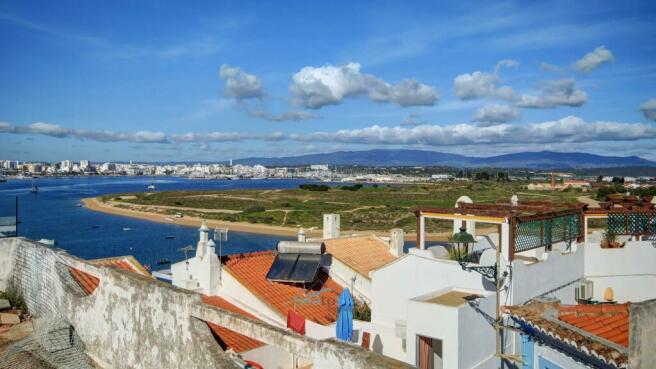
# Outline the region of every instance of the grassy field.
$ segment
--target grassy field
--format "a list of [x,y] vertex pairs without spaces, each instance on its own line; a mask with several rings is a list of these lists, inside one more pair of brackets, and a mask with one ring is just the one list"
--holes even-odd
[[[541,192],[521,190],[522,183],[483,181],[478,182],[450,182],[426,185],[390,185],[366,186],[357,190],[351,190],[333,187],[326,191],[315,191],[299,189],[279,190],[178,191],[150,193],[135,193],[105,196],[100,200],[112,202],[115,206],[172,214],[179,211],[188,216],[197,216],[215,219],[293,227],[321,227],[323,213],[340,213],[343,230],[388,230],[397,226],[411,232],[415,229],[414,208],[426,206],[453,207],[456,199],[462,195],[468,195],[477,203],[493,203],[499,199],[509,199],[514,194],[525,200],[575,201],[580,192]],[[439,232],[450,228],[449,223],[434,222],[427,223],[429,232]]]

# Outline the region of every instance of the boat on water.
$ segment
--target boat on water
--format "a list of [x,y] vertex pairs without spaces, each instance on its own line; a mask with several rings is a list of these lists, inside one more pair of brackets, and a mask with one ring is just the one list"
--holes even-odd
[[56,240],[48,239],[40,239],[38,242],[42,244],[48,245],[49,246],[53,246],[57,245],[57,241]]
[[175,236],[169,235],[171,236],[165,236],[165,239],[170,240],[175,239]]
[[38,193],[39,190],[38,186],[34,183],[34,178],[33,176],[31,190],[29,190],[33,193]]
[[131,231],[132,229],[128,227],[124,227],[123,230],[124,231]]
[[169,264],[172,262],[168,259],[162,259],[158,261],[158,264],[161,265],[165,264]]
[[156,186],[155,185],[151,183],[147,188],[147,190],[152,191],[156,190]]
[[91,228],[94,229],[100,228],[100,225],[92,225]]

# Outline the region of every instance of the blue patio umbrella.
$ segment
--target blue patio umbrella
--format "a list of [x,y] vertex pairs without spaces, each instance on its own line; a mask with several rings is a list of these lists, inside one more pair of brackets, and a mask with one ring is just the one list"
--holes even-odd
[[338,303],[338,316],[336,324],[336,337],[346,341],[351,341],[353,330],[353,310],[354,304],[349,289],[345,288],[340,295]]

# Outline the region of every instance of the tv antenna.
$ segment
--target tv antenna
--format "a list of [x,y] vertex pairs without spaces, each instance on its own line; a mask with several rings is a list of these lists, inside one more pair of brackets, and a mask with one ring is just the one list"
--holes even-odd
[[223,242],[227,242],[228,240],[228,228],[215,228],[213,236],[213,239],[219,243],[219,280],[222,281],[222,260],[221,262],[222,254],[222,246]]

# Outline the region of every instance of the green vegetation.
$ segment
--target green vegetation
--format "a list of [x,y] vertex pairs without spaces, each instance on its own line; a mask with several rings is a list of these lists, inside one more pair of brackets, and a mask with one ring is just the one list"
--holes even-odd
[[356,302],[353,313],[353,318],[357,320],[366,321],[371,321],[371,310],[367,303],[365,302],[359,303],[361,302]]
[[597,194],[596,196],[597,200],[604,201],[608,195],[615,194],[624,194],[628,192],[632,195],[639,196],[656,196],[656,186],[652,186],[643,188],[628,189],[624,188],[622,184],[619,184],[624,182],[624,178],[620,178],[621,182],[617,182],[616,184],[612,185],[604,186],[597,189]]
[[27,306],[21,294],[13,288],[10,288],[5,291],[0,291],[0,299],[5,299],[9,301],[12,307],[12,308],[19,309],[23,312],[27,312]]
[[326,185],[310,184],[303,184],[299,185],[299,188],[303,190],[314,191],[326,191],[330,190],[330,186]]
[[[499,200],[508,199],[515,193],[523,200],[548,200],[573,202],[581,194],[574,192],[528,191],[523,189],[527,183],[499,181],[495,179],[486,181],[451,181],[432,184],[410,185],[364,185],[360,184],[331,187],[324,184],[304,184],[298,189],[275,190],[173,191],[121,194],[121,200],[114,204],[121,207],[139,205],[141,210],[162,212],[172,215],[179,211],[186,216],[202,217],[228,221],[257,223],[291,227],[321,227],[323,213],[340,213],[343,230],[373,230],[386,231],[395,227],[402,228],[408,232],[414,232],[416,226],[414,211],[415,207],[453,207],[458,197],[468,195],[477,203],[493,203]],[[428,232],[441,232],[451,229],[450,222],[429,221],[427,225]],[[101,200],[110,202],[119,195],[106,195]]]

